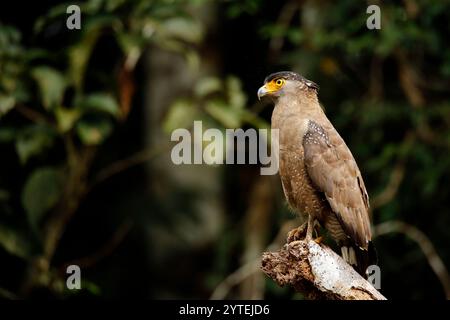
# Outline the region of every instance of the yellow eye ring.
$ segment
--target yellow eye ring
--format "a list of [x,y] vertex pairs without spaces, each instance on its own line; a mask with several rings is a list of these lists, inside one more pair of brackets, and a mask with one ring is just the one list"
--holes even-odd
[[283,85],[284,81],[283,79],[277,79],[275,82],[276,85],[280,87],[281,86]]

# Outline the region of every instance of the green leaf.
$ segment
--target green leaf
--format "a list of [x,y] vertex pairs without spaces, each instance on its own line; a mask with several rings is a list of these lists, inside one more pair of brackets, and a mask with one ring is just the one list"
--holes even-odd
[[55,168],[49,167],[44,167],[35,170],[29,177],[22,192],[22,204],[26,212],[31,227],[36,231],[37,231],[40,222],[48,211],[55,206],[61,197],[63,186],[63,178],[61,172]]
[[1,44],[3,50],[3,46],[7,44],[16,43],[20,41],[21,39],[21,35],[19,31],[14,27],[5,25],[0,25],[0,46]]
[[72,129],[76,121],[80,118],[81,114],[81,113],[79,109],[70,109],[62,107],[57,107],[55,111],[55,115],[59,131],[64,133]]
[[16,135],[16,130],[14,127],[10,126],[0,126],[0,143],[6,143],[10,142],[14,140]]
[[40,66],[42,67],[37,67],[32,70],[31,74],[37,83],[40,91],[41,99],[43,106],[48,110],[52,109],[62,103],[63,96],[67,84],[65,79],[63,75],[58,71],[52,68],[44,66]]
[[53,145],[54,137],[54,133],[47,127],[40,125],[34,125],[20,132],[16,141],[16,149],[21,163],[24,164],[32,157],[40,154],[46,150]]
[[120,112],[120,108],[116,100],[112,95],[105,93],[95,93],[87,96],[80,101],[80,106],[86,111],[95,111],[111,115],[114,117],[118,117]]
[[170,38],[174,38],[188,42],[193,43],[198,43],[202,40],[203,36],[203,31],[200,24],[194,20],[181,17],[176,17],[174,18],[170,18],[164,21],[160,26],[160,30],[165,37]]
[[28,48],[27,51],[25,58],[27,63],[32,63],[36,61],[41,60],[48,59],[51,54],[50,52],[44,49],[40,48]]
[[0,245],[8,252],[14,255],[25,259],[30,257],[30,253],[31,249],[29,243],[26,238],[23,234],[18,232],[18,231],[0,224]]
[[213,101],[208,102],[205,107],[205,110],[214,118],[221,123],[224,127],[229,128],[236,128],[240,127],[241,123],[241,114],[240,110],[238,110],[231,108],[226,104],[220,101]]
[[230,106],[237,109],[241,109],[245,106],[247,98],[242,89],[241,81],[236,77],[232,76],[231,76],[227,78],[226,83],[227,91],[229,98]]
[[109,12],[115,11],[116,10],[127,3],[127,0],[110,0],[105,3],[106,9]]
[[16,102],[14,97],[12,96],[8,96],[1,94],[0,95],[0,118],[7,113],[14,107],[15,103]]
[[98,29],[93,31],[83,38],[83,40],[75,45],[69,49],[69,73],[71,81],[74,83],[75,87],[78,91],[81,91],[83,85],[86,68],[94,46],[100,34],[100,30]]
[[94,15],[99,13],[102,9],[105,1],[103,0],[90,0],[92,1],[88,1],[82,4],[81,9],[82,12],[85,12],[91,15]]
[[55,20],[55,19],[64,17],[65,18],[67,8],[67,4],[61,4],[53,7],[43,16],[39,17],[36,21],[34,25],[34,30],[33,30],[36,34],[42,32],[44,29],[50,22]]
[[126,30],[118,30],[115,34],[116,39],[118,44],[122,50],[126,55],[130,53],[132,51],[144,47],[146,43],[146,39],[140,33],[136,32],[129,32],[131,31],[124,29]]
[[246,122],[254,127],[258,129],[261,129],[270,130],[271,126],[269,122],[248,110],[244,109],[245,110],[241,110],[241,118],[243,122]]
[[111,121],[107,119],[99,118],[94,120],[83,119],[78,122],[76,128],[77,133],[81,141],[86,145],[97,145],[104,141],[111,133],[113,128]]
[[221,91],[222,85],[221,81],[218,78],[214,77],[206,77],[199,80],[194,89],[195,93],[198,97],[204,97],[212,93],[219,92]]
[[170,133],[174,130],[180,128],[186,128],[191,126],[198,113],[197,109],[193,105],[192,101],[181,99],[172,104],[163,122],[163,128],[166,133]]
[[[100,286],[91,281],[89,281],[85,279],[83,279],[82,284],[82,288],[83,288],[93,295],[96,296],[100,296],[102,291]],[[71,290],[72,292],[75,290]]]
[[[86,23],[83,24],[82,31],[82,39],[73,46],[69,48],[68,52],[69,60],[69,76],[77,91],[82,91],[85,73],[93,50],[98,40],[104,29],[110,28],[116,30],[120,29],[122,25],[121,21],[115,16],[109,14],[99,15],[95,14],[97,16],[86,19]],[[99,8],[93,1],[86,2],[86,5],[94,5],[90,9],[86,6],[82,7],[82,12],[86,12],[90,11],[93,13],[97,12]]]

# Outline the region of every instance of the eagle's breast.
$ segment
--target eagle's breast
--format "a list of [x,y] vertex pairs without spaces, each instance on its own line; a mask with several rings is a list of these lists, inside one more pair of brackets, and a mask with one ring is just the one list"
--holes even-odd
[[304,156],[303,142],[308,129],[309,119],[302,119],[297,116],[289,116],[276,118],[275,112],[272,121],[272,129],[279,129],[279,171],[285,196],[289,205],[294,211],[304,215],[312,215],[319,220],[323,220],[325,214],[329,208],[328,204],[323,195],[316,189],[308,175],[305,165]]

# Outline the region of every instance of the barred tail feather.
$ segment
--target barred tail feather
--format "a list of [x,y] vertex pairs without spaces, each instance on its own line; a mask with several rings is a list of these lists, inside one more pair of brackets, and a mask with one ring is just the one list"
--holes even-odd
[[348,263],[362,276],[367,279],[367,268],[371,265],[377,264],[377,255],[374,247],[371,241],[369,245],[367,250],[361,248],[357,246],[342,246],[341,251],[343,259]]

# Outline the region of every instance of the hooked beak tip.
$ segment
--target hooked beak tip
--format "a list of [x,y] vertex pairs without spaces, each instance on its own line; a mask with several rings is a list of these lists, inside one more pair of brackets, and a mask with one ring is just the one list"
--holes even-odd
[[264,87],[266,86],[263,86],[259,88],[257,94],[259,100],[261,100],[261,98],[265,96],[268,92],[266,88]]

